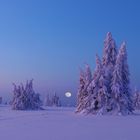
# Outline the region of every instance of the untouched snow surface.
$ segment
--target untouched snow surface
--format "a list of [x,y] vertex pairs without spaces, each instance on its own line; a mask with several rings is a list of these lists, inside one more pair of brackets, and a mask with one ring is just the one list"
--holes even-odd
[[125,117],[121,116],[82,116],[74,114],[74,108],[47,108],[46,110],[40,111],[13,111],[10,107],[2,106],[0,108],[0,140],[140,140],[140,116],[137,112],[137,115],[129,116]]

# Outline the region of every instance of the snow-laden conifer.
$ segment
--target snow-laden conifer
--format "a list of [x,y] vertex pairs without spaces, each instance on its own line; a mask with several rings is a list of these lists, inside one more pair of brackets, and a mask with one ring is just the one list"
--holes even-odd
[[108,32],[104,41],[104,46],[103,57],[102,61],[104,69],[105,75],[104,75],[106,79],[106,86],[109,94],[110,92],[111,94],[111,88],[110,83],[111,85],[112,73],[113,75],[112,70],[113,72],[114,68],[116,61],[117,53],[117,49],[115,41],[112,36],[111,32]]
[[77,103],[77,107],[76,112],[78,113],[79,111],[79,113],[83,111],[86,107],[87,106],[86,101],[87,96],[88,98],[88,91],[87,89],[90,83],[91,83],[92,77],[91,70],[89,66],[89,65],[86,64],[86,66],[85,71],[81,70],[80,73],[79,87],[78,92]]
[[96,67],[94,72],[93,79],[91,83],[88,88],[89,95],[87,99],[87,101],[89,105],[87,108],[86,112],[88,113],[97,114],[99,113],[97,112],[103,113],[105,112],[105,108],[107,104],[107,96],[108,94],[106,86],[106,80],[104,74],[104,69],[102,65],[101,61],[98,55],[96,55]]
[[129,77],[130,73],[129,72],[129,68],[127,62],[127,57],[126,46],[125,42],[123,42],[120,48],[117,58],[115,68],[113,73],[112,84],[112,101],[113,99],[112,107],[112,111],[117,111],[114,113],[119,113],[123,115],[126,115],[132,113],[133,109],[132,95],[131,92],[129,85],[130,87],[130,81]]
[[24,86],[23,84],[22,84],[18,86],[15,83],[14,86],[14,95],[12,103],[12,109],[17,110],[36,110],[41,109],[41,103],[40,96],[37,92],[36,94],[33,88],[33,80],[28,81],[30,82],[27,81],[25,87]]

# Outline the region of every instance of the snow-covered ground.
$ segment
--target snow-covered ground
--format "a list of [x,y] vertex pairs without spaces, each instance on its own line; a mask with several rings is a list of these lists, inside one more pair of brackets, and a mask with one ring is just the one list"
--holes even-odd
[[140,116],[137,112],[137,115],[129,116],[125,117],[121,116],[82,116],[74,114],[74,108],[48,108],[47,110],[41,111],[13,111],[10,107],[2,106],[0,108],[0,140],[140,140]]

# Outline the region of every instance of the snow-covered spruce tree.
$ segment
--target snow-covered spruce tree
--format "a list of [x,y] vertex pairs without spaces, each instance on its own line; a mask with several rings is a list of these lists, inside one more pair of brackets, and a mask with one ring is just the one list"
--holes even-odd
[[88,66],[90,65],[86,65],[86,68],[85,73],[82,69],[80,72],[80,78],[79,85],[80,83],[78,91],[77,104],[76,113],[79,113],[83,111],[84,109],[85,111],[85,109],[87,105],[86,106],[86,101],[88,96],[88,92],[87,89],[92,80],[92,76],[90,67]]
[[83,104],[84,96],[84,92],[83,92],[85,88],[85,74],[83,70],[81,68],[80,71],[80,75],[79,82],[79,86],[77,98],[77,102],[76,113],[80,113],[83,109]]
[[87,107],[85,111],[85,113],[97,114],[100,113],[98,112],[103,113],[107,100],[106,99],[107,93],[107,89],[105,84],[106,82],[104,75],[104,70],[100,59],[98,55],[96,55],[96,68],[94,72],[93,79],[88,88],[88,96],[86,100]]
[[131,91],[129,86],[130,82],[129,77],[129,70],[127,62],[127,57],[126,46],[125,42],[123,42],[119,51],[119,53],[117,57],[115,68],[113,73],[112,84],[112,88],[111,86],[112,91],[111,98],[112,98],[111,107],[109,112],[113,113],[111,114],[116,114],[127,115],[132,113],[133,111],[133,105]]
[[23,84],[22,84],[18,86],[17,87],[14,83],[14,95],[12,103],[12,109],[15,110],[36,110],[41,109],[41,103],[40,96],[39,94],[34,92],[33,87],[33,80],[30,80],[28,83],[28,80],[24,88]]
[[106,81],[106,85],[108,93],[112,94],[111,93],[111,87],[112,73],[113,75],[112,71],[114,70],[114,67],[116,62],[117,52],[117,48],[115,42],[115,41],[112,37],[112,36],[111,32],[108,32],[104,41],[104,45],[103,58],[102,62],[103,64],[105,77]]

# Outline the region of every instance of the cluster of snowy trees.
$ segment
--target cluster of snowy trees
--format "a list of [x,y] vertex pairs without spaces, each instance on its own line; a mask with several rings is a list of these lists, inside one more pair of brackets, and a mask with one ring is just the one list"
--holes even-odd
[[130,76],[129,69],[127,62],[127,58],[126,43],[124,42],[122,43],[120,48],[118,49],[116,46],[115,41],[112,37],[112,33],[108,32],[105,39],[104,44],[104,49],[102,61],[97,54],[96,56],[96,67],[94,73],[92,74],[91,70],[89,66],[90,65],[86,65],[85,71],[81,70],[80,75],[80,81],[77,100],[77,107],[76,112],[79,113],[92,114],[99,115],[97,114],[104,115],[108,114],[113,115],[127,115],[132,113],[134,109],[133,100],[130,87],[129,88],[130,83],[129,74]]
[[[25,87],[21,82],[21,85],[12,84],[14,85],[13,96],[13,100],[9,103],[12,105],[12,109],[15,110],[37,110],[44,109],[41,107],[43,104],[40,98],[40,94],[36,93],[33,88],[33,80],[31,80],[26,82]],[[46,94],[48,95],[45,97],[45,101],[44,105],[47,106],[54,106],[58,107],[61,106],[61,102],[59,96],[58,97],[56,93],[53,95]]]
[[47,106],[51,106],[49,107],[53,106],[60,107],[61,106],[61,102],[59,96],[58,97],[56,93],[55,92],[53,96],[49,94],[47,94],[47,96],[45,98],[44,105]]
[[27,81],[25,86],[22,84],[18,86],[16,84],[12,84],[14,85],[14,92],[13,90],[14,94],[13,99],[11,103],[12,105],[12,109],[15,110],[37,110],[41,109],[41,103],[40,96],[37,92],[36,94],[33,88],[33,80],[29,80],[31,81]]

